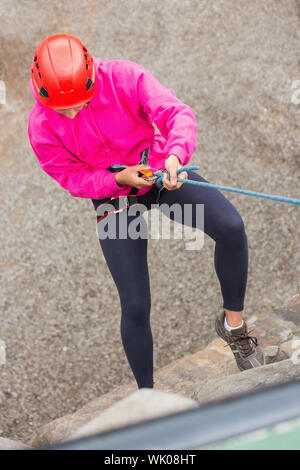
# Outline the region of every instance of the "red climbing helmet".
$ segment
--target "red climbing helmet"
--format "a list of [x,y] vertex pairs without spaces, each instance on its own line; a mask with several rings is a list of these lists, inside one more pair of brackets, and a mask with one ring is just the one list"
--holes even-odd
[[33,85],[36,95],[40,102],[47,107],[59,109],[67,109],[82,105],[91,99],[96,92],[97,79],[95,65],[92,57],[79,39],[74,36],[66,34],[59,34],[50,36],[41,41],[35,52],[31,68],[31,73]]

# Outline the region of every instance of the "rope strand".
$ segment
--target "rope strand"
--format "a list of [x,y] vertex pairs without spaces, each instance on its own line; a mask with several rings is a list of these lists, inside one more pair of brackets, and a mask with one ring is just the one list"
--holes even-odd
[[[214,188],[226,191],[233,192],[250,196],[260,197],[262,198],[274,200],[281,202],[289,203],[297,205],[300,205],[300,200],[293,198],[288,198],[283,196],[273,195],[247,190],[219,185],[209,183],[190,180],[189,179],[177,178],[177,181],[183,183],[197,185],[201,186]],[[178,173],[179,175],[182,171],[191,170],[198,170],[199,168],[195,166],[190,167],[186,167],[179,168]],[[162,185],[162,177],[161,175],[157,182],[158,185]]]

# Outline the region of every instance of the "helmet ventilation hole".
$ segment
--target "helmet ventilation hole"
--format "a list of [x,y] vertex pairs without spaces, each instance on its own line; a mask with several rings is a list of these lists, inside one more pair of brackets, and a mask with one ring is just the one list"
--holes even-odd
[[45,87],[43,85],[40,89],[39,93],[42,97],[47,98],[49,98],[49,95]]
[[94,85],[94,82],[89,78],[87,78],[86,83],[86,89],[87,91],[91,89]]

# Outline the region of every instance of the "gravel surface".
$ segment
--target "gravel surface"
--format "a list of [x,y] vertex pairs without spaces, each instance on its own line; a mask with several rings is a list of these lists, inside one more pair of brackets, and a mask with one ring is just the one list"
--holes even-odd
[[[45,423],[72,412],[115,386],[132,381],[133,377],[124,353],[120,336],[120,313],[119,300],[95,233],[95,215],[91,201],[72,197],[41,171],[27,140],[27,114],[33,102],[28,87],[30,61],[37,43],[46,35],[66,31],[81,36],[95,57],[131,59],[147,67],[181,99],[195,109],[199,123],[198,148],[190,162],[200,166],[200,174],[213,183],[300,198],[299,185],[299,105],[291,103],[292,81],[300,78],[299,59],[299,2],[213,0],[209,2],[173,0],[164,2],[143,0],[127,2],[117,0],[100,2],[39,2],[40,17],[36,21],[34,2],[2,0],[0,11],[3,20],[0,76],[7,84],[7,104],[0,106],[1,149],[1,235],[0,339],[6,342],[7,363],[0,366],[0,436],[26,441]],[[152,323],[156,368],[202,348],[215,336],[213,326],[214,316],[223,302],[213,264],[214,242],[206,236],[202,251],[187,251],[183,240],[149,240],[149,263],[152,291]],[[252,316],[280,305],[300,290],[299,208],[293,205],[224,192],[244,219],[249,243],[249,272],[244,314]],[[7,62],[12,46],[15,67],[13,76]],[[81,22],[81,8],[90,13],[89,21]]]

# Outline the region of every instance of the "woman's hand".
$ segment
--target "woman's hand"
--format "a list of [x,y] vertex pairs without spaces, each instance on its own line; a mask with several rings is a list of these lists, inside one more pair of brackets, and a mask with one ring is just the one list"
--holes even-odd
[[132,166],[125,169],[115,174],[115,180],[119,186],[128,185],[140,189],[144,187],[151,186],[155,183],[152,181],[148,181],[146,178],[139,176],[139,171],[143,169],[150,168],[150,167],[144,164],[139,164],[141,165]]
[[[178,169],[182,168],[182,166],[178,158],[174,155],[170,155],[166,160],[165,163],[165,167],[168,172],[169,172],[170,176],[170,181],[168,178],[166,173],[164,173],[162,182],[163,182],[164,187],[169,190],[179,189],[184,183],[180,182],[177,182],[177,177],[178,177],[177,173]],[[184,172],[180,173],[180,178],[185,179],[188,177],[187,172]]]

